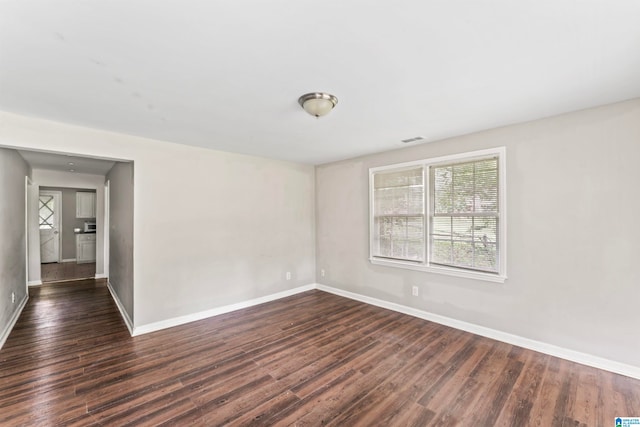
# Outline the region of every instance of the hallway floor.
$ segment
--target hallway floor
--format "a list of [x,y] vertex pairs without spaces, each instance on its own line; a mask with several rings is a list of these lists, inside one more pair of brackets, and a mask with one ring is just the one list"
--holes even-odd
[[41,278],[42,282],[50,282],[81,279],[92,278],[95,276],[96,268],[96,263],[86,263],[78,264],[75,262],[64,262],[62,263],[51,263],[41,264]]

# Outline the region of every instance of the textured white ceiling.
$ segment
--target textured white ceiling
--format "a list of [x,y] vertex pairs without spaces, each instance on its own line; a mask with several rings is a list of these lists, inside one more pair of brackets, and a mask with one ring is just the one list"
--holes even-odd
[[[404,146],[399,140],[421,135],[429,141],[619,101],[640,96],[640,1],[634,0],[400,0],[392,2],[329,0],[216,1],[210,0],[0,0],[0,109],[7,111],[113,131],[229,151],[316,164]],[[340,98],[331,115],[315,120],[297,105],[298,96],[310,91],[328,91]]]

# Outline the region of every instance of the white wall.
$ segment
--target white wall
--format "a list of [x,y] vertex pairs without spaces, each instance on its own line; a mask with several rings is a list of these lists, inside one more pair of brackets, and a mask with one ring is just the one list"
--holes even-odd
[[117,162],[107,175],[110,196],[109,203],[109,234],[110,238],[109,253],[109,282],[123,309],[127,314],[127,322],[134,322],[134,265],[133,252],[134,248],[133,231],[134,226],[133,221],[134,208],[133,204],[134,190],[134,163]]
[[27,279],[29,285],[37,285],[42,284],[41,277],[40,248],[39,223],[39,186],[30,179],[27,191],[28,204],[27,223],[27,244],[28,256]]
[[[27,297],[26,286],[26,247],[25,224],[26,220],[25,193],[25,177],[30,174],[29,167],[18,153],[13,150],[0,148],[0,297],[0,348],[10,332],[11,324]],[[13,292],[15,296],[15,303],[11,297]]]
[[[216,151],[90,129],[0,112],[0,145],[135,161],[134,209],[134,326],[140,326],[268,295],[311,283],[315,281],[315,265],[314,170],[312,166]],[[285,271],[292,271],[292,280],[285,280]]]
[[[323,284],[573,350],[640,367],[640,308],[640,270],[637,265],[640,248],[639,195],[640,175],[640,98],[632,101],[403,149],[320,166],[316,168],[317,216],[317,268],[325,270],[327,276],[318,279]],[[508,281],[500,284],[372,265],[368,260],[368,169],[372,167],[493,147],[507,146],[508,215]],[[420,288],[420,297],[412,297],[411,288],[414,284]]]
[[[640,229],[636,218],[640,207],[637,186],[640,181],[640,99],[618,104],[317,167],[315,171],[310,166],[202,149],[77,127],[0,112],[0,145],[39,149],[135,161],[134,212],[134,300],[135,326],[139,326],[263,296],[314,282],[314,268],[326,270],[323,284],[419,309],[504,332],[640,367],[640,311],[637,307],[640,273],[635,264],[640,250]],[[507,146],[508,212],[508,281],[499,284],[371,265],[368,260],[368,168],[377,166],[498,146]],[[411,297],[412,285],[420,286],[420,297]],[[283,279],[286,270],[294,272],[291,282]]]

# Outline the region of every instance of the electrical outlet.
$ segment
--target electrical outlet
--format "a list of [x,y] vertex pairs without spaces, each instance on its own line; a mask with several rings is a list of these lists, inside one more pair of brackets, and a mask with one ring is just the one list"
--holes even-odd
[[286,272],[286,280],[291,280],[291,272]]
[[12,292],[11,297],[12,303],[15,303],[15,294],[16,293]]
[[321,272],[321,277],[325,277],[325,271],[326,270],[322,269],[321,270],[320,274]]
[[418,286],[413,286],[412,289],[412,295],[414,296],[418,296],[419,294],[419,290]]

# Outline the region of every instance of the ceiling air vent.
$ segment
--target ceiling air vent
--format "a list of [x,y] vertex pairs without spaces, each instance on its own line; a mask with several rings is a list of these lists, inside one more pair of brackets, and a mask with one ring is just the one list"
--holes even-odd
[[421,136],[416,136],[418,137],[414,137],[406,139],[400,140],[404,143],[410,143],[422,140],[426,139],[425,138]]

